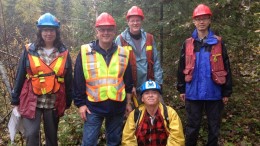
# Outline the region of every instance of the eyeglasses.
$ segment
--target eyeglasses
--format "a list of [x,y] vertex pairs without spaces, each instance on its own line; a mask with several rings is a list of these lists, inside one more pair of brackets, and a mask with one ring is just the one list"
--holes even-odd
[[132,24],[137,23],[137,24],[141,23],[142,20],[130,20],[129,22]]
[[106,32],[111,33],[115,31],[115,29],[113,28],[97,28],[97,32],[98,31],[102,33]]
[[51,28],[43,28],[42,31],[44,33],[48,33],[48,32],[52,33],[56,32],[55,29]]
[[194,18],[195,21],[200,22],[204,22],[210,19],[210,17],[197,17],[199,18]]

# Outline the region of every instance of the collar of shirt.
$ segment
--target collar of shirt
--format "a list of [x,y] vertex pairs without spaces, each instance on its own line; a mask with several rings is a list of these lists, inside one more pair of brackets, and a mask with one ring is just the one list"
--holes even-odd
[[[53,53],[55,53],[59,51],[56,47],[52,47],[54,48],[52,52]],[[43,51],[44,51],[44,47],[40,47],[40,48],[37,49]]]
[[99,45],[99,41],[97,40],[92,42],[91,41],[90,45],[93,49],[94,50],[99,53],[103,55],[108,55],[111,56],[109,55],[113,56],[112,55],[116,50],[118,46],[113,42],[111,48],[110,47],[107,51],[100,47]]

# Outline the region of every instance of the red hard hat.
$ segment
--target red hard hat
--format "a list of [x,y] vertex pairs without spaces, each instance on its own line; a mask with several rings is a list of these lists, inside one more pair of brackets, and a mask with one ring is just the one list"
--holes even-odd
[[105,12],[102,13],[97,17],[95,27],[104,26],[116,26],[116,23],[113,17],[109,14]]
[[133,7],[129,9],[127,15],[126,14],[126,19],[129,19],[130,16],[139,16],[143,19],[142,20],[144,19],[144,15],[142,9],[136,6],[133,6]]
[[203,4],[200,4],[194,9],[192,18],[203,15],[208,15],[212,16],[212,15],[211,11],[209,7]]

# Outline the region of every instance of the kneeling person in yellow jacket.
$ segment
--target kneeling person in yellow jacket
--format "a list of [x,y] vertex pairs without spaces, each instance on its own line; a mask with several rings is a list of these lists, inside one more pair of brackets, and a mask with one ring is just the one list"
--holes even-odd
[[161,95],[161,88],[158,83],[150,80],[144,83],[141,87],[141,92],[143,105],[139,106],[139,108],[131,112],[126,122],[123,132],[122,142],[122,146],[126,146],[129,145],[134,146],[141,145],[150,146],[154,145],[159,146],[184,146],[184,137],[182,125],[181,121],[178,115],[175,110],[168,106],[163,105],[159,100]]

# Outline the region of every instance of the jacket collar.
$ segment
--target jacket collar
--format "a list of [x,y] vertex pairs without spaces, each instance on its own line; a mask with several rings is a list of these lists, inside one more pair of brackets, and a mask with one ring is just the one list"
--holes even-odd
[[[211,29],[208,29],[208,33],[209,32],[207,36],[206,37],[205,39],[204,37],[204,42],[209,45],[214,45],[218,43],[218,41],[214,33]],[[192,38],[195,40],[200,41],[199,37],[198,39],[198,34],[197,29],[195,29],[192,34]]]
[[[32,52],[37,52],[38,49],[36,48],[34,43],[33,43],[29,45],[29,50],[28,51],[33,54],[35,54]],[[59,48],[58,49],[59,52],[61,53],[67,50],[67,49],[64,45]]]
[[[135,46],[130,35],[129,30],[130,32],[129,28],[128,28],[124,30],[121,34],[124,40],[130,45],[135,48]],[[141,44],[141,48],[143,48],[146,42],[146,33],[143,28],[140,29],[141,33],[141,39],[142,37]]]

